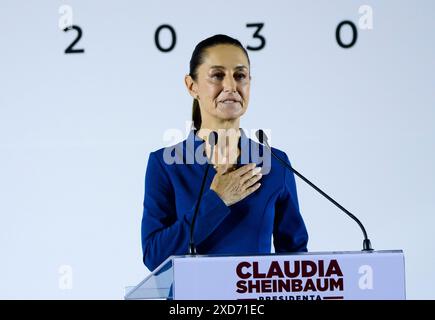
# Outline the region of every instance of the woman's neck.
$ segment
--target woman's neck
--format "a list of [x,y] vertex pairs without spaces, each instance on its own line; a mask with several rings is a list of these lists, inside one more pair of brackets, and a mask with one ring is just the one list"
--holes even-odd
[[240,122],[240,118],[239,118],[232,120],[228,120],[214,121],[210,119],[203,119],[201,126],[201,129],[199,130],[204,129],[208,130],[209,132],[212,130],[217,132],[221,131],[235,131],[239,130]]
[[197,136],[206,141],[206,151],[208,156],[210,156],[210,148],[208,143],[208,138],[211,131],[215,131],[218,135],[218,141],[217,146],[214,153],[219,153],[214,155],[212,162],[215,164],[221,164],[228,161],[229,163],[233,164],[237,163],[237,159],[240,153],[238,145],[241,133],[239,127],[239,118],[234,121],[227,121],[219,123],[202,123],[201,128],[196,132]]

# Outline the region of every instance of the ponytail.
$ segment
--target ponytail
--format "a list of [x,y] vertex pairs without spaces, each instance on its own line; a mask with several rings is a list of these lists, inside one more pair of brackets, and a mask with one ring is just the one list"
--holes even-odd
[[198,130],[201,128],[202,121],[199,103],[197,99],[195,99],[193,100],[192,111],[192,119],[194,128]]

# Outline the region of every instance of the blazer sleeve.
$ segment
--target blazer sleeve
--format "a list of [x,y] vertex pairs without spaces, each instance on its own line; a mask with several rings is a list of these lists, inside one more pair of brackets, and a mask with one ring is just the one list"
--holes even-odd
[[[308,235],[305,224],[301,215],[299,209],[295,179],[293,173],[286,169],[284,169],[284,183],[283,188],[277,200],[275,207],[274,232],[273,230],[275,252],[307,252]],[[290,164],[290,161],[285,153],[283,153],[282,159]]]
[[[145,178],[145,190],[143,206],[143,214],[141,228],[141,233],[143,260],[148,269],[152,271],[171,255],[183,255],[188,253],[188,247],[190,236],[190,225],[195,209],[195,203],[191,205],[193,207],[178,217],[175,202],[175,191],[168,174],[155,152],[151,152],[149,158]],[[194,241],[197,246],[209,236],[228,214],[230,210],[221,199],[212,189],[204,191],[199,209],[195,226]]]

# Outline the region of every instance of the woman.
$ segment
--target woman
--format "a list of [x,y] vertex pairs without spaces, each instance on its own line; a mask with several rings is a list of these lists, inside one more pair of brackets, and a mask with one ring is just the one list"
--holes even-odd
[[[247,110],[250,91],[250,61],[247,53],[239,41],[224,35],[215,35],[199,43],[194,50],[190,63],[190,74],[185,76],[185,83],[189,93],[194,98],[193,109],[193,119],[194,127],[187,139],[175,146],[158,150],[150,154],[146,175],[142,234],[143,262],[152,271],[171,255],[183,255],[188,253],[190,227],[206,164],[197,160],[200,148],[215,166],[209,170],[194,229],[194,240],[198,254],[266,254],[271,252],[271,239],[273,234],[275,252],[290,252],[307,251],[308,235],[299,210],[294,176],[272,157],[268,164],[264,161],[264,152],[257,143],[249,139],[239,127],[241,117]],[[210,129],[218,133],[218,145],[213,153],[206,142]],[[288,161],[285,152],[274,149],[277,154]]]

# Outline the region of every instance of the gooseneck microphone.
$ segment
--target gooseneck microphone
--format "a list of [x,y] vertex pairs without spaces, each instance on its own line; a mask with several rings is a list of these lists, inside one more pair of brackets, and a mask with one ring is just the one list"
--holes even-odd
[[194,214],[191,221],[190,228],[189,254],[190,255],[196,255],[196,247],[194,241],[194,232],[195,224],[200,205],[205,185],[206,180],[210,166],[211,161],[214,150],[215,145],[217,144],[218,136],[215,131],[211,131],[208,138],[208,142],[211,148],[210,158],[211,159],[207,158],[206,166],[201,185],[199,195],[196,204]]
[[256,133],[257,138],[261,145],[265,145],[274,157],[285,167],[291,171],[322,195],[351,218],[358,224],[362,231],[364,236],[363,245],[363,251],[373,251],[371,244],[366,231],[363,225],[358,218],[342,206],[332,198],[319,188],[297,171],[288,163],[275,154],[270,146],[268,142],[268,138],[264,131],[260,129]]

